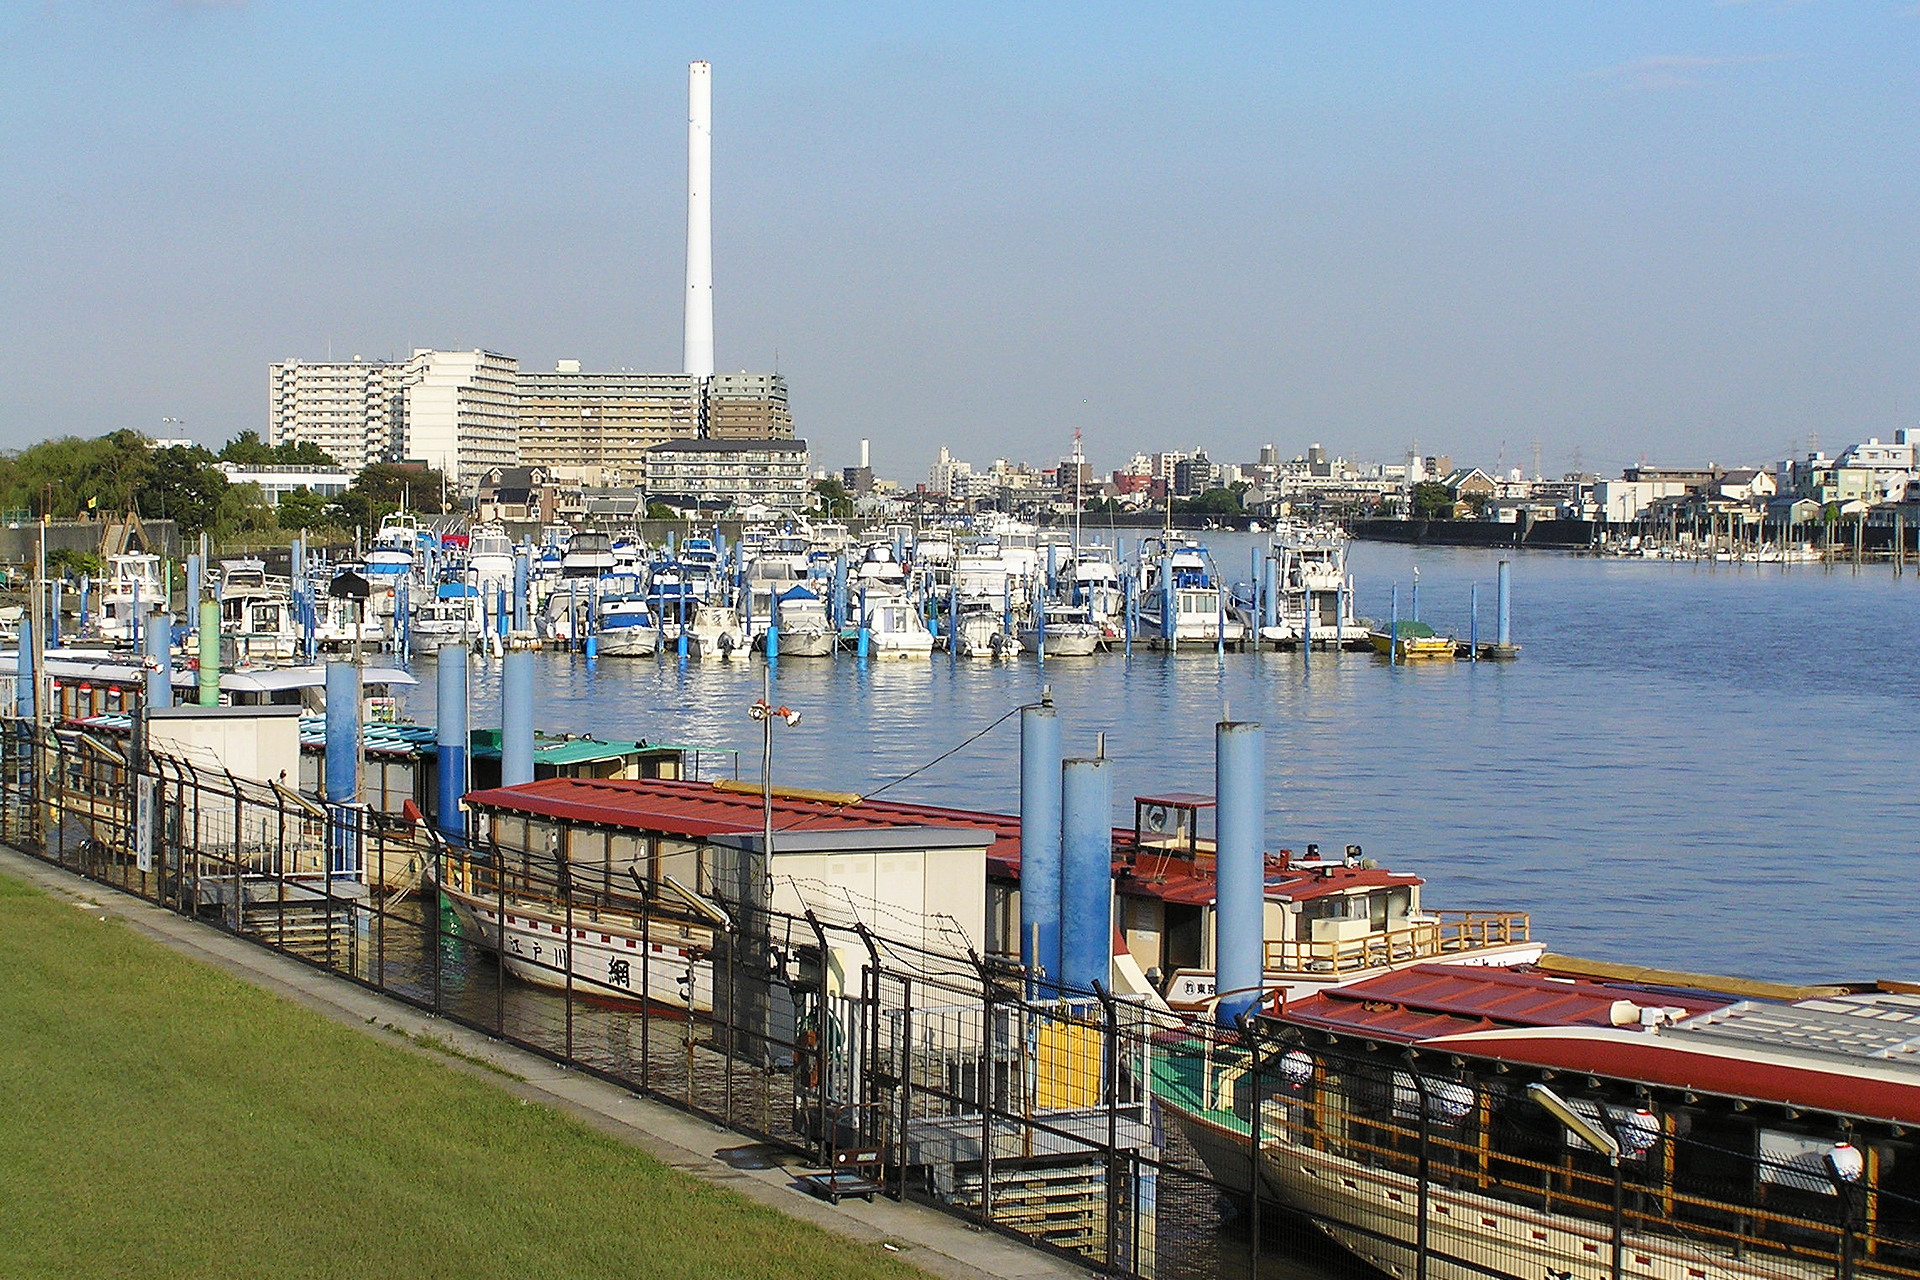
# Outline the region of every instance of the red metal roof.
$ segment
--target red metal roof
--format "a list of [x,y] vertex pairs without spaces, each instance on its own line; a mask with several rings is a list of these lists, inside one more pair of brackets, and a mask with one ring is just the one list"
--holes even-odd
[[[759,832],[763,823],[762,799],[757,793],[720,788],[705,781],[557,778],[474,792],[465,797],[470,806],[693,838]],[[912,827],[970,828],[990,831],[996,839],[989,856],[1009,842],[1018,853],[1018,819],[926,806],[867,800],[846,804],[776,793],[773,802],[774,827],[780,831],[822,831]]]
[[1690,1015],[1728,1006],[1735,998],[1660,991],[1504,969],[1461,965],[1434,964],[1413,966],[1288,1002],[1280,1015],[1288,1023],[1398,1043],[1412,1043],[1441,1036],[1515,1027],[1612,1027],[1612,1009],[1621,1001],[1685,1008]]

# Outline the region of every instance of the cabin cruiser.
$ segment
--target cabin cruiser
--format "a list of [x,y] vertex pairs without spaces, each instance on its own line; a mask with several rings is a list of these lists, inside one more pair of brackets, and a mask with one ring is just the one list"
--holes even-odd
[[290,658],[300,650],[301,630],[297,625],[286,579],[269,579],[262,560],[244,558],[221,561],[219,592],[222,637],[232,637],[236,662],[244,664],[251,660]]
[[98,594],[99,605],[94,628],[101,637],[109,641],[131,641],[136,625],[134,620],[166,607],[166,591],[160,573],[160,561],[158,555],[143,553],[111,555],[107,559],[107,576],[99,583]]
[[695,596],[703,600],[712,598],[717,592],[722,572],[720,556],[712,539],[704,537],[689,537],[684,539],[676,557],[683,581]]
[[410,512],[402,511],[386,515],[374,536],[365,558],[365,571],[371,583],[388,586],[409,574],[414,567],[419,548],[420,528],[417,518]]
[[996,603],[990,603],[977,597],[960,600],[958,621],[952,624],[954,634],[951,639],[959,657],[980,658],[1011,657],[1017,650],[1017,642],[1007,634],[1005,611]]
[[561,578],[583,578],[596,579],[613,570],[615,564],[611,538],[607,534],[595,531],[584,531],[572,535],[561,558],[560,573]]
[[616,573],[600,578],[594,626],[599,656],[623,656],[650,657],[656,654],[660,639],[660,628],[638,574]]
[[825,603],[820,596],[803,585],[794,585],[781,593],[777,602],[777,628],[774,633],[775,657],[831,657],[837,649],[839,636],[831,624]]
[[699,601],[694,607],[690,620],[686,625],[689,656],[705,659],[725,660],[735,656],[745,657],[748,651],[748,640],[739,616],[731,606],[712,601]]
[[433,597],[420,602],[415,608],[411,625],[414,636],[424,641],[465,641],[484,632],[486,628],[483,593],[480,588],[468,582],[442,582],[437,586]]
[[1126,599],[1118,565],[1110,548],[1098,543],[1078,547],[1065,568],[1069,602],[1084,607],[1088,613],[1088,620],[1100,627],[1106,640],[1118,638],[1124,631]]
[[504,527],[496,524],[486,524],[475,528],[470,535],[467,551],[467,574],[473,583],[483,590],[489,587],[511,586],[515,570],[515,549]]
[[1141,592],[1138,609],[1144,633],[1172,647],[1180,643],[1237,644],[1246,636],[1246,626],[1228,610],[1225,592],[1204,545],[1155,537],[1144,540],[1141,551]]
[[861,592],[862,625],[868,634],[869,654],[875,657],[926,657],[932,653],[933,637],[914,602],[904,588],[880,582],[870,583]]
[[1021,648],[1028,652],[1043,652],[1046,657],[1081,657],[1095,654],[1104,636],[1102,628],[1092,622],[1085,606],[1047,603],[1040,614],[1044,620],[1044,638],[1030,617],[1020,632]]
[[1300,520],[1284,520],[1275,527],[1267,546],[1275,595],[1270,603],[1264,600],[1265,584],[1255,584],[1246,599],[1236,603],[1236,615],[1266,643],[1308,643],[1320,648],[1366,646],[1368,625],[1353,615],[1354,588],[1344,566],[1348,536],[1333,526],[1311,526]]

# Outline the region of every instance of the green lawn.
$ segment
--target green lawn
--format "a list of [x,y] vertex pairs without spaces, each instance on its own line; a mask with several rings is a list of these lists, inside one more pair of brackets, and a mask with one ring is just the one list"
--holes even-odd
[[0,876],[0,1273],[8,1277],[355,1277],[608,1280],[617,1277],[906,1278],[922,1274],[872,1247],[834,1237],[674,1171],[545,1107],[527,1104],[487,1082],[337,1024],[163,948],[129,929]]

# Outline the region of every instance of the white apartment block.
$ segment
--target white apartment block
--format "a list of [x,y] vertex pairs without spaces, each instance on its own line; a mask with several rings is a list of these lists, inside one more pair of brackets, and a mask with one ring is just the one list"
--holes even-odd
[[512,357],[482,350],[452,352],[417,349],[404,368],[404,420],[400,457],[420,461],[443,472],[450,484],[467,485],[492,468],[518,465],[518,416],[517,361]]
[[400,441],[402,367],[383,361],[364,361],[357,358],[341,362],[311,362],[289,360],[270,365],[267,443],[306,442],[321,448],[348,471],[357,471],[369,463],[387,458]]
[[955,497],[964,496],[965,481],[973,475],[973,466],[968,462],[955,458],[947,447],[941,446],[935,462],[929,471],[928,490],[933,493]]

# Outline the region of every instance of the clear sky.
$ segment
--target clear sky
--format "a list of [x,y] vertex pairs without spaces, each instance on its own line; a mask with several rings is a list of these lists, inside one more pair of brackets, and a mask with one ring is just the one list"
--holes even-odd
[[0,33],[0,446],[122,427],[215,440],[265,424],[268,362],[486,346],[539,368],[575,356],[589,368],[679,368],[687,61],[714,63],[715,298],[719,367],[782,370],[818,462],[843,465],[866,435],[881,474],[916,477],[942,442],[969,458],[1059,456],[1077,424],[1102,469],[1143,448],[1207,445],[1221,461],[1249,457],[1263,441],[1391,461],[1408,448],[1529,466],[1537,438],[1546,472],[1653,460],[1755,462],[1920,423],[1920,12],[1913,0],[1136,5],[199,3],[182,0],[5,0]]

